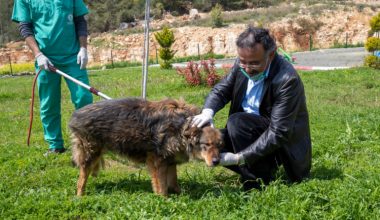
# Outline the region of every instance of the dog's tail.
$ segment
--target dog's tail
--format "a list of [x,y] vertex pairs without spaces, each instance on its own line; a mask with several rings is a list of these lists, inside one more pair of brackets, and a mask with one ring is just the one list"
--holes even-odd
[[72,147],[72,165],[75,166],[79,167],[81,163],[82,164],[83,164],[85,155],[83,144],[83,140],[73,132],[71,135]]
[[102,150],[98,151],[97,152],[92,149],[91,143],[87,140],[82,138],[81,135],[77,135],[74,131],[71,135],[72,145],[72,162],[73,166],[82,167],[88,167],[93,176],[97,176],[98,173],[100,169],[104,167],[104,160],[102,156]]

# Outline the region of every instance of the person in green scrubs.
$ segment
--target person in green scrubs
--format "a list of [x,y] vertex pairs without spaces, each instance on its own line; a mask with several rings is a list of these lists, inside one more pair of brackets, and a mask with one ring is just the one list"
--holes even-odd
[[[65,151],[61,125],[61,83],[62,77],[55,73],[49,71],[49,65],[51,65],[88,85],[89,81],[86,69],[86,65],[88,61],[87,48],[87,23],[84,17],[89,11],[82,0],[15,0],[13,11],[12,20],[19,23],[20,34],[25,38],[26,43],[32,51],[35,57],[36,72],[41,71],[37,81],[40,103],[40,114],[44,131],[44,139],[49,143],[49,149],[47,154],[54,153],[62,153]],[[92,94],[85,89],[66,79],[66,83],[71,93],[71,100],[77,110],[78,109],[93,102]]]

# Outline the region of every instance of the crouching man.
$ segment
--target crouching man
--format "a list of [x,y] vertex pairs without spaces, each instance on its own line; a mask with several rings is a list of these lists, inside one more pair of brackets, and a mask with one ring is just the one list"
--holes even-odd
[[202,112],[193,118],[193,126],[202,126],[207,123],[212,123],[214,114],[224,107],[227,103],[231,102],[226,128],[222,129],[225,141],[225,152],[221,154],[220,164],[240,174],[244,190],[249,190],[253,188],[260,188],[261,182],[267,184],[274,179],[274,175],[279,165],[283,165],[290,181],[298,182],[309,175],[311,167],[311,143],[308,114],[303,83],[296,71],[291,64],[276,53],[277,45],[266,29],[250,27],[239,35],[236,43],[238,56],[229,74],[213,88],[206,99]]

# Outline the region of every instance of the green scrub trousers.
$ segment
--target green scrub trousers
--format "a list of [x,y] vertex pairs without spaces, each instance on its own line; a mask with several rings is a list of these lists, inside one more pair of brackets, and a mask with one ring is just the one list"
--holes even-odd
[[[62,135],[61,122],[61,80],[63,77],[56,73],[42,70],[37,81],[40,103],[40,115],[44,132],[44,138],[49,144],[49,149],[62,149],[64,146]],[[75,107],[75,110],[93,102],[92,94],[87,90],[74,83],[71,81],[64,78],[71,94],[71,100]],[[55,67],[82,82],[89,85],[89,81],[86,70],[81,70],[79,65],[76,63],[72,63],[74,64],[62,66],[55,66]],[[38,65],[36,68],[38,72]]]

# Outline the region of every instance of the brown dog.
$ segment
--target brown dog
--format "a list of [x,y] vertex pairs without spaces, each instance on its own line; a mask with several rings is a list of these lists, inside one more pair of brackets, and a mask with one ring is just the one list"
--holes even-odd
[[146,163],[152,179],[152,185],[154,193],[166,196],[169,189],[179,194],[180,190],[177,181],[176,164],[187,161],[191,158],[204,160],[208,166],[216,166],[219,162],[219,150],[222,145],[221,133],[216,129],[209,126],[201,128],[191,127],[191,118],[200,112],[197,108],[182,101],[168,99],[161,101],[153,102],[140,99],[132,98],[128,99],[108,100],[92,104],[75,111],[69,124],[72,134],[73,161],[79,166],[80,172],[77,187],[77,196],[83,195],[87,179],[90,173],[96,176],[103,162],[102,155],[108,150],[127,157],[135,162]]

